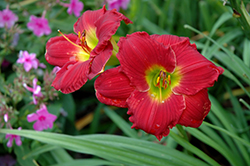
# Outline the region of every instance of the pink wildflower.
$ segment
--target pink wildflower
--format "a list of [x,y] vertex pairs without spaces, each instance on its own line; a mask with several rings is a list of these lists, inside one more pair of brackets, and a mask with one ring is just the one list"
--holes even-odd
[[40,37],[41,36],[45,34],[48,35],[51,33],[51,30],[48,24],[48,21],[45,17],[45,13],[44,11],[42,17],[40,17],[40,18],[33,15],[30,16],[30,21],[27,25],[28,29],[32,30],[36,36]]
[[4,114],[4,120],[7,124],[9,118],[8,114],[6,114],[8,113]]
[[41,92],[41,86],[37,85],[37,80],[38,82],[37,78],[34,78],[33,81],[33,88],[29,87],[24,83],[23,86],[28,90],[33,93],[33,103],[36,104],[37,104],[36,96],[37,97],[42,97],[43,96]]
[[[10,138],[9,139],[9,141],[7,143],[7,147],[12,147],[13,142],[13,138],[15,140],[16,144],[16,145],[20,146],[22,144],[21,139],[19,135],[10,134],[6,134],[6,139]],[[23,128],[19,127],[18,130],[21,130]]]
[[76,17],[79,17],[82,10],[83,10],[83,5],[84,7],[83,3],[78,0],[70,0],[70,3],[67,11],[69,15],[70,14],[71,16],[72,12],[73,12]]
[[122,9],[126,10],[130,1],[131,0],[107,0],[108,5],[108,9],[110,10],[115,8],[118,12],[120,9],[120,8],[124,8]]
[[59,66],[55,66],[52,71],[52,73],[56,74],[61,68]]
[[79,17],[81,12],[83,9],[84,5],[81,1],[77,0],[70,0],[70,3],[69,4],[67,3],[60,2],[60,0],[56,1],[61,5],[65,7],[68,7],[67,13],[71,15],[72,13],[73,12],[76,17]]
[[36,111],[36,113],[29,114],[27,117],[28,122],[31,122],[36,121],[33,126],[34,130],[40,131],[45,130],[49,128],[52,128],[53,126],[54,121],[56,120],[57,116],[54,115],[49,113],[47,110],[47,107],[43,104],[42,104],[39,110]]
[[37,58],[36,59],[36,54],[34,53],[29,54],[27,51],[20,51],[18,61],[17,59],[17,63],[19,63],[24,64],[24,68],[26,72],[30,71],[31,69],[32,68],[37,69],[39,64],[39,62]]
[[8,9],[8,7],[2,11],[0,11],[0,27],[4,27],[5,25],[9,28],[11,28],[15,23],[18,19],[18,18],[12,11]]

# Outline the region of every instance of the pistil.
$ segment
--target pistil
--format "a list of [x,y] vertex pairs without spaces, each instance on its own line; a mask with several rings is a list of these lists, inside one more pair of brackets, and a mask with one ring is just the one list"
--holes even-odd
[[156,81],[156,85],[155,86],[159,88],[159,97],[161,102],[162,100],[162,88],[164,88],[164,91],[170,84],[171,86],[171,76],[166,74],[168,73],[165,72],[165,71],[161,70],[158,76]]

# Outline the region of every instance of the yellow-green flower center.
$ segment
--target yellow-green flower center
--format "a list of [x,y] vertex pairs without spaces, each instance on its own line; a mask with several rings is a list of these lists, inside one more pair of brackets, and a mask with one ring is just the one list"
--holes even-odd
[[70,60],[85,61],[87,61],[90,57],[90,53],[98,43],[98,40],[95,33],[93,32],[87,35],[85,30],[81,33],[82,32],[78,32],[78,41],[76,43],[67,38],[67,37],[58,30],[59,33],[68,41],[77,48],[79,50],[72,54],[74,56],[70,57]]
[[160,103],[164,103],[165,100],[170,96],[172,92],[171,89],[176,86],[177,86],[180,79],[180,75],[179,74],[174,72],[172,73],[167,72],[165,68],[161,66],[155,65],[146,71],[146,80],[150,88],[148,92],[148,93],[152,99],[155,99],[159,101]]

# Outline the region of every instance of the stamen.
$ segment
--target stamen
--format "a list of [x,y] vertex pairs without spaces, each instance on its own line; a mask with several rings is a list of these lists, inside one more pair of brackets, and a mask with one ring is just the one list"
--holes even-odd
[[171,76],[169,75],[167,75],[167,73],[161,70],[158,77],[157,76],[156,85],[155,86],[159,88],[163,87],[165,90],[170,84],[171,86]]
[[171,77],[172,76],[168,75],[168,84],[171,85]]
[[74,43],[70,40],[62,33],[61,32],[60,30],[57,31],[68,41],[75,46],[78,47],[82,48],[82,47]]
[[86,34],[86,30],[84,30],[81,35],[80,30],[78,33],[78,37],[80,41],[80,43],[82,47],[85,52],[89,53],[93,50],[87,45],[87,42],[85,38]]

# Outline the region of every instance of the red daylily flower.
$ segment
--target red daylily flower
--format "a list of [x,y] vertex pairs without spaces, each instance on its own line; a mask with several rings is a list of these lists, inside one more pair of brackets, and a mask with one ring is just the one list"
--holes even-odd
[[211,104],[208,97],[207,88],[213,86],[219,75],[223,73],[223,69],[214,65],[197,51],[195,44],[190,44],[189,39],[184,37],[179,37],[171,35],[154,35],[150,36],[144,32],[138,32],[127,36],[126,38],[122,37],[118,43],[119,49],[117,56],[120,62],[121,66],[106,71],[97,78],[95,83],[96,95],[99,100],[103,103],[120,107],[128,107],[129,120],[133,123],[132,128],[138,128],[156,136],[160,141],[163,136],[169,135],[169,129],[178,124],[193,127],[199,127],[203,120],[210,110]]
[[46,52],[45,57],[48,63],[52,65],[58,66],[62,69],[57,72],[55,79],[52,84],[55,89],[59,90],[64,93],[70,93],[75,91],[81,88],[85,84],[87,80],[93,78],[100,73],[103,72],[105,65],[111,56],[113,48],[111,41],[113,40],[112,37],[116,32],[122,20],[127,24],[132,23],[130,20],[120,13],[115,10],[106,10],[104,5],[103,8],[95,11],[87,11],[83,13],[83,14],[74,25],[74,32],[78,35],[70,34],[51,38],[46,45]]

